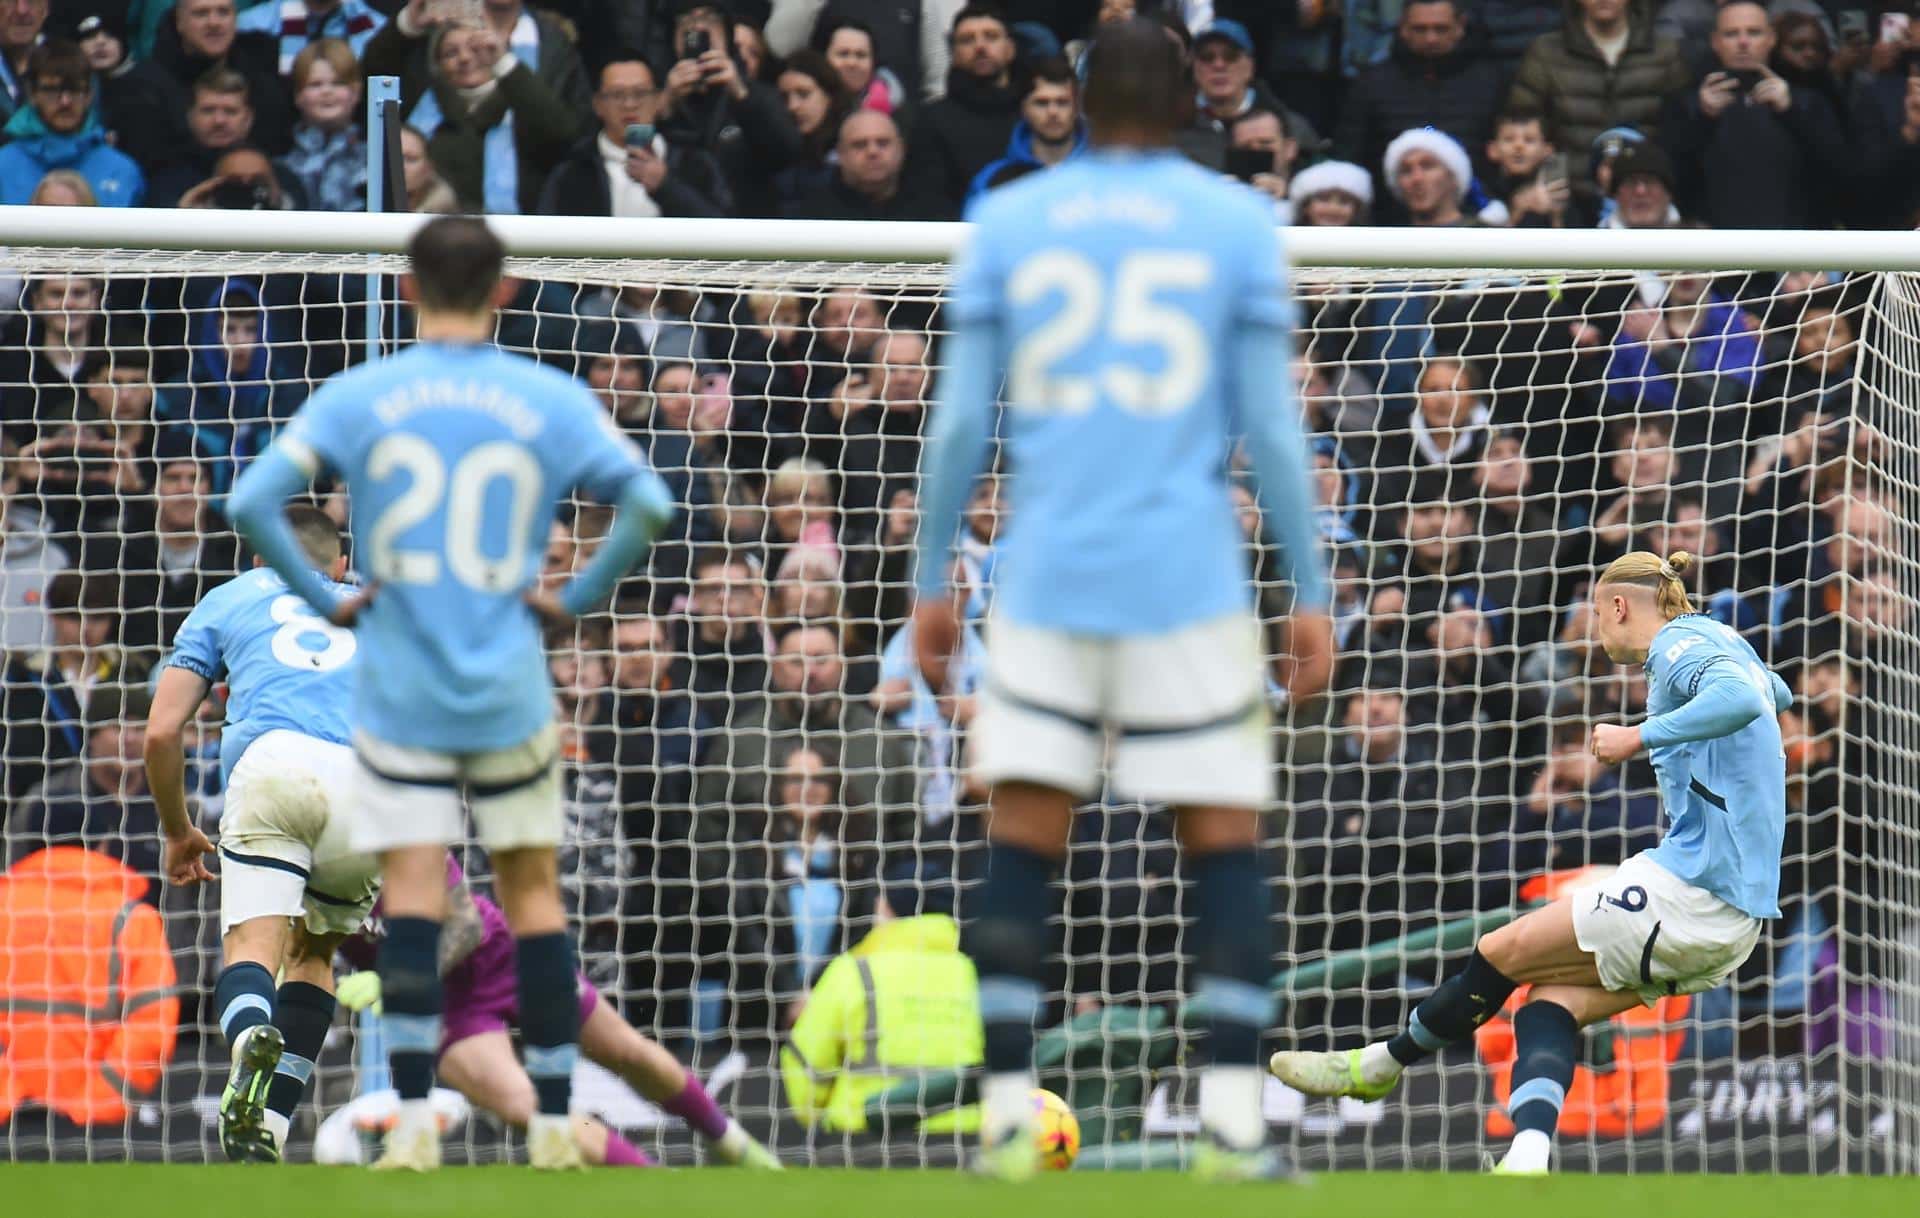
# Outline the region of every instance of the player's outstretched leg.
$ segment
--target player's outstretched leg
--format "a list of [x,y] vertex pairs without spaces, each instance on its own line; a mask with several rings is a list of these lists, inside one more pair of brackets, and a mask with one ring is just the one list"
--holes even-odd
[[383,1002],[382,1025],[388,1041],[390,1071],[401,1109],[374,1170],[431,1171],[440,1165],[439,1125],[430,1103],[435,1061],[443,1030],[444,997],[438,966],[440,932],[445,910],[445,848],[437,844],[402,847],[386,852],[383,862],[386,935],[380,946],[377,963]]
[[963,932],[963,947],[974,962],[978,976],[986,1071],[982,1086],[982,1149],[978,1166],[984,1173],[1020,1180],[1038,1172],[1038,1146],[1030,1135],[1031,1093],[1038,1085],[1032,1062],[1033,1026],[1042,1006],[1048,922],[1057,905],[1050,884],[1071,823],[1072,799],[1066,792],[1026,783],[1003,783],[993,793],[985,880],[974,897]]
[[1392,1038],[1357,1049],[1333,1052],[1283,1052],[1274,1054],[1268,1067],[1281,1081],[1307,1094],[1377,1099],[1391,1091],[1405,1067],[1471,1035],[1473,1031],[1499,1011],[1519,984],[1553,984],[1602,990],[1593,957],[1580,946],[1574,928],[1571,901],[1564,898],[1483,936],[1464,968],[1441,983],[1416,1009],[1407,1028]]
[[1444,981],[1418,1005],[1406,1029],[1389,1039],[1357,1049],[1323,1052],[1277,1051],[1269,1061],[1269,1070],[1284,1083],[1308,1095],[1378,1099],[1392,1091],[1405,1067],[1467,1037],[1501,1008],[1518,984],[1477,948],[1463,969]]
[[1257,848],[1258,816],[1251,808],[1187,807],[1178,810],[1178,830],[1188,859],[1195,987],[1208,1012],[1211,1061],[1201,1074],[1199,1107],[1204,1139],[1197,1150],[1196,1169],[1217,1178],[1275,1178],[1291,1174],[1284,1156],[1265,1146],[1260,1039],[1272,1016],[1272,996],[1267,984],[1272,966],[1271,898]]
[[247,920],[229,928],[222,945],[227,964],[216,981],[215,1002],[220,1026],[230,1049],[230,1069],[219,1107],[219,1132],[223,1151],[231,1161],[277,1161],[277,1143],[268,1141],[265,1128],[267,1093],[284,1048],[281,1033],[273,1026],[275,990],[270,961],[276,968],[284,951],[286,919],[266,917]]
[[778,1158],[723,1111],[697,1078],[662,1047],[633,1028],[591,990],[584,989],[580,1044],[582,1052],[591,1060],[616,1073],[640,1095],[674,1115],[708,1142],[716,1158],[724,1163],[763,1170],[781,1170]]

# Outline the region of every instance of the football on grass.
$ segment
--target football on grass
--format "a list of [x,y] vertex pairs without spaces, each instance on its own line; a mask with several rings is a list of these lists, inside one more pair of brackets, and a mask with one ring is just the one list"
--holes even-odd
[[1030,1093],[1034,1111],[1034,1135],[1038,1144],[1042,1170],[1063,1171],[1072,1167],[1080,1148],[1080,1128],[1075,1115],[1064,1099],[1049,1090],[1035,1089]]

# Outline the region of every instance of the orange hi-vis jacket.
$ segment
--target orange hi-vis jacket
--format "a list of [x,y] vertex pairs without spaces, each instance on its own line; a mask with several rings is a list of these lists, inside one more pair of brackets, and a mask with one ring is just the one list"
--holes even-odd
[[[1562,1134],[1620,1137],[1661,1128],[1669,1115],[1669,1064],[1677,1058],[1685,1038],[1684,1022],[1691,1000],[1685,995],[1661,998],[1654,1008],[1638,1007],[1613,1018],[1607,1025],[1613,1036],[1613,1067],[1602,1072],[1578,1066],[1562,1109],[1558,1130]],[[1492,1074],[1497,1106],[1488,1112],[1485,1124],[1489,1136],[1505,1138],[1515,1133],[1506,1111],[1516,1053],[1511,1016],[1524,1003],[1529,987],[1520,987],[1498,1014],[1475,1032],[1476,1048]],[[1588,875],[1591,868],[1539,877],[1521,888],[1523,901],[1553,899]]]
[[114,858],[79,847],[55,846],[25,857],[0,875],[0,1123],[25,1103],[38,1103],[79,1124],[117,1123],[125,1119],[131,1094],[153,1090],[174,1047],[179,1014],[175,969],[159,912],[144,900],[149,881]]

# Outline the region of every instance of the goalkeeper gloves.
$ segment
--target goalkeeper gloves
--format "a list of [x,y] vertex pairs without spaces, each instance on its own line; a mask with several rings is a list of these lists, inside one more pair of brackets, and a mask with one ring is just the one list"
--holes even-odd
[[336,990],[337,1001],[349,1010],[356,1011],[370,1008],[375,1015],[381,1013],[381,980],[377,972],[372,970],[355,971],[339,980]]

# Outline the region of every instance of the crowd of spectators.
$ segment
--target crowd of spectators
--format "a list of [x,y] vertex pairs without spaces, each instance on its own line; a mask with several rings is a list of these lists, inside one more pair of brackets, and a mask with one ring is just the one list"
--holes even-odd
[[980,193],[1083,151],[1076,65],[1102,22],[1140,16],[1162,22],[1191,60],[1196,91],[1179,143],[1189,157],[1272,194],[1279,217],[1301,223],[1770,228],[1913,227],[1920,218],[1920,17],[1912,0],[1774,0],[1769,4],[1699,0],[1365,0],[1277,5],[1245,0],[745,0],[368,0],[9,0],[0,23],[0,202],[354,211],[366,208],[365,78],[399,78],[408,208],[514,214],[952,220]]
[[[1807,3],[1642,6],[1407,3],[1395,12],[1220,3],[1197,32],[1145,0],[1020,5],[1018,22],[981,3],[523,4],[272,0],[235,14],[232,0],[49,15],[47,0],[10,0],[0,12],[0,75],[11,111],[0,190],[44,203],[357,208],[363,204],[362,73],[401,78],[407,206],[624,215],[934,218],[1085,147],[1073,60],[1098,18],[1150,13],[1192,52],[1197,98],[1182,150],[1267,192],[1297,224],[1911,225],[1920,179],[1920,28],[1863,45],[1856,23]],[[1506,905],[1540,871],[1616,861],[1658,836],[1659,812],[1645,767],[1598,768],[1581,748],[1591,722],[1641,713],[1645,680],[1605,660],[1582,602],[1593,571],[1626,548],[1691,551],[1699,600],[1791,678],[1794,781],[1782,935],[1826,936],[1858,985],[1876,971],[1881,815],[1893,792],[1878,718],[1907,680],[1879,649],[1915,628],[1895,565],[1913,508],[1886,479],[1889,420],[1857,404],[1879,369],[1860,341],[1868,277],[1621,274],[1556,281],[1304,282],[1295,388],[1314,445],[1321,530],[1335,565],[1341,668],[1328,698],[1274,709],[1283,797],[1270,818],[1284,962],[1390,941],[1452,915]],[[571,829],[564,871],[588,966],[635,1016],[673,1034],[778,1028],[800,1008],[813,975],[871,925],[878,877],[900,851],[965,874],[980,828],[963,761],[982,644],[970,630],[954,690],[925,687],[904,632],[918,462],[941,326],[932,280],[916,287],[523,282],[499,338],[577,375],[648,453],[684,510],[607,615],[552,643]],[[141,277],[43,274],[0,282],[8,330],[0,355],[0,637],[6,656],[0,726],[8,855],[79,839],[153,873],[153,812],[138,762],[146,680],[190,606],[246,561],[216,508],[236,472],[359,343],[357,278],[275,274]],[[1068,1008],[1177,990],[1178,869],[1164,810],[1113,803],[1078,826],[1059,989]],[[982,479],[952,562],[976,626],[989,610],[1008,470]],[[578,568],[607,530],[606,512],[583,504],[549,540],[547,577]],[[218,699],[211,700],[190,755],[201,817],[218,823]],[[1265,614],[1285,613],[1251,491],[1237,487]],[[182,911],[178,942],[204,976],[205,925]],[[1751,965],[1754,1010],[1770,1004],[1771,948]],[[1350,1005],[1329,1019],[1382,1026],[1398,1015]]]

